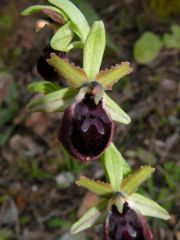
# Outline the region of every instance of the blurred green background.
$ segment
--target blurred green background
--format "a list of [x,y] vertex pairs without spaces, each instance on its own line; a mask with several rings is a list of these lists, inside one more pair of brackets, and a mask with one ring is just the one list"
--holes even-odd
[[[75,185],[74,181],[82,174],[96,179],[105,178],[100,165],[97,161],[87,166],[83,166],[74,161],[60,148],[56,137],[62,115],[58,113],[49,114],[41,113],[29,114],[26,109],[26,104],[32,96],[26,89],[27,84],[41,79],[36,70],[36,64],[41,51],[47,44],[50,38],[51,34],[47,29],[39,33],[35,32],[34,25],[40,14],[25,18],[20,16],[20,12],[26,7],[33,4],[45,3],[45,1],[20,0],[16,1],[6,0],[0,0],[0,240],[16,239],[35,240],[50,240],[87,239],[98,240],[102,239],[101,228],[91,229],[74,238],[68,234],[68,230],[72,223],[90,206],[96,201],[96,197]],[[137,168],[142,165],[150,164],[156,167],[156,172],[140,191],[157,201],[171,213],[171,220],[167,222],[149,219],[154,235],[154,240],[180,240],[180,223],[179,219],[180,195],[179,183],[180,179],[180,147],[180,118],[180,27],[180,0],[111,0],[72,0],[86,16],[90,24],[97,19],[103,19],[108,33],[108,45],[103,63],[103,68],[124,61],[130,61],[135,71],[129,76],[124,78],[117,83],[110,94],[132,118],[132,123],[128,126],[121,125],[117,127],[114,140],[118,148],[133,167]],[[73,51],[72,55],[75,62],[81,66],[82,55],[78,52]]]

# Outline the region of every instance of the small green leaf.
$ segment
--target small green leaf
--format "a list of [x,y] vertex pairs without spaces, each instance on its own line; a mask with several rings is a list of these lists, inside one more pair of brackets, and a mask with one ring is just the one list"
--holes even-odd
[[172,33],[168,33],[164,34],[163,39],[165,46],[168,48],[180,49],[180,26],[175,24],[171,26],[171,29]]
[[47,60],[48,63],[54,67],[57,72],[67,80],[69,86],[72,87],[77,88],[81,86],[85,83],[87,82],[87,76],[85,72],[80,68],[68,62],[68,59],[61,58],[55,54],[51,54],[51,58]]
[[168,220],[170,217],[167,211],[154,201],[141,195],[142,194],[135,193],[130,196],[129,196],[127,201],[131,208],[132,208],[141,213],[141,214],[145,216],[149,216],[159,218],[164,220]]
[[46,94],[56,91],[61,89],[61,87],[57,84],[47,81],[35,81],[28,85],[28,87],[27,87],[30,92],[34,92]]
[[50,93],[44,96],[42,96],[37,99],[35,99],[31,100],[27,107],[32,112],[55,112],[57,111],[62,112],[71,104],[74,99],[74,98],[77,93],[77,91],[71,88],[63,88],[63,89]]
[[101,158],[103,164],[108,178],[115,193],[120,191],[120,185],[123,177],[124,169],[127,173],[127,167],[129,167],[127,163],[125,161],[120,153],[114,145],[112,142],[109,147],[106,150]]
[[71,233],[74,234],[75,234],[88,228],[94,225],[103,212],[106,208],[107,206],[108,200],[101,200],[100,202],[91,208],[75,223],[73,225],[71,228]]
[[48,0],[49,2],[62,10],[63,10],[70,20],[73,26],[73,28],[76,34],[80,37],[83,42],[85,42],[85,41],[90,29],[88,24],[84,16],[76,6],[68,0]]
[[155,169],[149,166],[143,166],[137,171],[133,174],[128,176],[128,177],[123,180],[121,187],[121,191],[127,194],[128,195],[130,195],[136,191],[139,186],[151,176],[151,175],[155,170]]
[[100,181],[95,181],[83,176],[81,176],[79,180],[76,183],[78,186],[87,188],[90,191],[100,196],[105,196],[111,194],[112,194],[112,189],[110,184],[109,183],[105,183]]
[[104,25],[102,21],[95,21],[90,31],[86,41],[85,44],[84,48],[83,63],[83,67],[85,71],[88,76],[89,80],[94,81],[95,79],[96,74],[98,73],[101,65],[104,52],[105,48],[106,40],[105,30]]
[[74,34],[72,30],[71,31],[71,26],[70,22],[68,22],[63,26],[59,28],[59,29],[54,35],[51,40],[50,44],[53,49],[60,51],[68,52],[68,46],[71,42],[73,38]]
[[64,12],[57,8],[53,6],[43,5],[33,5],[35,6],[31,6],[27,8],[24,10],[23,11],[21,14],[22,16],[26,16],[37,13],[44,10],[51,10],[56,12],[62,16],[65,20],[67,20],[67,16]]
[[131,121],[130,117],[118,106],[120,105],[118,105],[106,94],[104,94],[104,99],[105,107],[107,111],[110,115],[112,119],[113,120],[117,122],[125,124],[129,124]]
[[154,60],[158,55],[160,51],[163,46],[163,43],[159,37],[155,34],[151,32],[145,32],[136,42],[134,46],[134,57],[137,62],[141,64],[146,64]]
[[109,89],[111,90],[113,85],[120,79],[125,76],[131,73],[133,69],[130,66],[129,62],[123,62],[120,64],[118,64],[112,67],[111,68],[101,72],[97,74],[95,78],[97,82],[99,82],[105,89]]

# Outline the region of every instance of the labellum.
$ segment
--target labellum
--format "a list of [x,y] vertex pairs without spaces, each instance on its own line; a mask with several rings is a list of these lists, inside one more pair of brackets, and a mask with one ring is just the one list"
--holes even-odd
[[103,98],[100,99],[98,103],[95,103],[94,95],[87,93],[81,100],[76,102],[71,105],[65,110],[60,129],[58,137],[61,142],[69,153],[75,158],[83,162],[87,162],[91,160],[95,160],[99,158],[111,142],[114,130],[114,124],[111,118],[108,113],[104,110],[103,105]]
[[63,57],[65,57],[65,53],[63,52],[52,49],[49,45],[48,47],[44,48],[42,51],[41,55],[38,60],[37,67],[38,73],[45,79],[51,81],[56,81],[60,78],[57,73],[52,66],[49,65],[46,60],[49,58],[51,53],[55,53],[58,56],[62,58]]
[[123,212],[120,214],[114,204],[111,211],[106,219],[104,227],[104,240],[152,240],[152,234],[144,217],[140,215],[137,214],[134,210],[129,207],[127,203],[125,203],[123,208]]

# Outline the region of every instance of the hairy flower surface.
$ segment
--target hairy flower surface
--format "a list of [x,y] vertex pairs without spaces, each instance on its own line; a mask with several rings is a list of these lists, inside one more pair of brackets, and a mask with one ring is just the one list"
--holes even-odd
[[45,79],[50,81],[54,81],[59,80],[60,77],[59,77],[57,73],[52,66],[48,64],[46,60],[50,58],[51,53],[55,53],[56,55],[60,57],[64,57],[66,53],[52,49],[50,46],[48,46],[42,50],[41,56],[39,57],[37,65],[37,69],[40,75]]
[[88,93],[80,102],[74,103],[67,108],[64,114],[61,125],[59,134],[59,138],[61,142],[69,153],[73,155],[74,157],[82,162],[87,162],[91,160],[97,160],[100,156],[105,150],[110,143],[112,139],[114,128],[114,124],[111,118],[108,114],[103,107],[103,100],[102,98],[96,106],[93,95]]
[[127,203],[124,204],[124,205],[122,214],[119,213],[114,205],[112,206],[112,210],[106,219],[104,227],[104,240],[152,240],[152,234],[150,230],[144,217],[137,214],[134,210],[129,207]]

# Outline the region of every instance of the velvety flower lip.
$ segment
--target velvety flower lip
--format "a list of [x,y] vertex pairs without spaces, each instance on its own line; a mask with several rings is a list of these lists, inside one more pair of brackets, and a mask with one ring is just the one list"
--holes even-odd
[[79,102],[76,102],[71,105],[65,110],[60,129],[58,136],[59,139],[69,153],[82,162],[87,162],[91,160],[95,160],[99,158],[111,142],[114,130],[114,124],[111,118],[108,113],[104,110],[103,105],[103,99],[101,99],[97,105],[95,104],[94,97],[92,94],[87,93],[83,99]]
[[47,47],[43,49],[41,55],[38,60],[37,65],[37,70],[40,75],[45,79],[51,81],[58,81],[60,78],[57,73],[52,66],[49,65],[46,60],[50,58],[51,53],[55,53],[58,56],[62,58],[63,57],[65,57],[65,53],[63,52],[52,49],[50,46],[47,46]]
[[129,207],[127,203],[124,204],[124,205],[122,214],[120,214],[115,206],[116,205],[113,205],[111,211],[107,217],[104,226],[104,240],[152,240],[152,234],[144,217],[140,215],[137,214],[134,210]]

